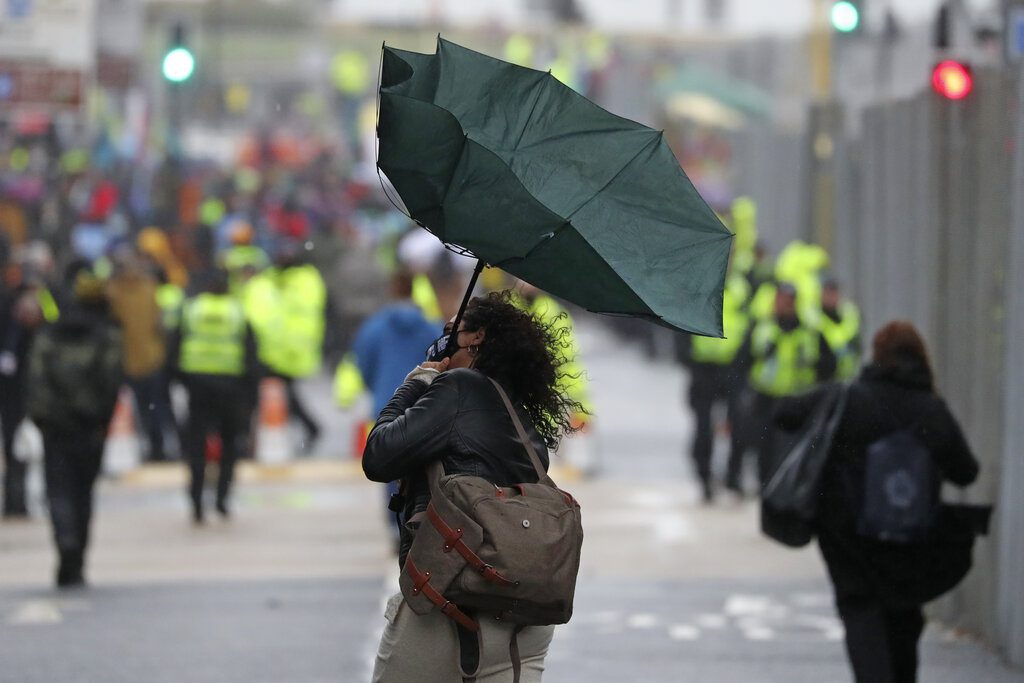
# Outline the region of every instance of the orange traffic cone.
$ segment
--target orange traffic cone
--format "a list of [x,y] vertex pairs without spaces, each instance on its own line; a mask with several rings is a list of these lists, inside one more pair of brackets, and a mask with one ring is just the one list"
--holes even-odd
[[109,474],[120,474],[137,467],[141,464],[141,450],[140,441],[135,429],[131,393],[127,387],[122,387],[118,397],[113,416],[110,423],[107,437],[104,448],[104,471]]
[[352,451],[354,459],[361,459],[367,445],[368,437],[374,426],[375,422],[371,420],[360,420],[354,424],[353,428]]
[[265,464],[280,464],[289,460],[292,454],[288,431],[288,412],[286,388],[283,381],[278,378],[265,378],[260,382],[259,395],[259,422],[257,428],[255,454],[258,461]]

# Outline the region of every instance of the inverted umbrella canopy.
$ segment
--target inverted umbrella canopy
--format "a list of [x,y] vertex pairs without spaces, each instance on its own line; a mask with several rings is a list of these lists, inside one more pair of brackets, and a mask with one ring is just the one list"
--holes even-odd
[[436,54],[430,55],[384,47],[378,119],[378,165],[400,195],[412,218],[445,243],[463,248],[482,260],[590,311],[639,317],[673,328],[704,335],[722,336],[722,299],[731,235],[696,191],[658,131],[612,114],[565,86],[548,73],[517,66],[439,39]]

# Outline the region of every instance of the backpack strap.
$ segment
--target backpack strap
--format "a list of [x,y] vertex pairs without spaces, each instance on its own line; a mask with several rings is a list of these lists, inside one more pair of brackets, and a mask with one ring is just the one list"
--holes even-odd
[[439,608],[442,614],[450,618],[468,630],[474,632],[479,631],[479,625],[454,604],[448,600],[435,588],[430,583],[431,573],[427,571],[419,571],[411,557],[407,557],[403,569],[409,576],[413,583],[412,594],[417,595],[421,593]]
[[[538,482],[556,488],[556,484],[549,476],[545,470],[537,452],[507,394],[503,388],[496,380],[488,377],[489,381],[493,384],[501,398],[512,421],[520,441],[524,447],[533,466],[538,476]],[[437,496],[437,486],[444,474],[443,466],[440,459],[435,459],[426,466],[428,483],[432,497]]]
[[545,470],[533,444],[528,436],[520,419],[507,394],[501,385],[497,381],[492,378],[488,378],[495,387],[499,394],[516,429],[518,436],[526,451],[538,475],[538,482],[555,487],[554,481],[550,478]]
[[[510,662],[512,666],[513,674],[513,683],[520,683],[521,677],[522,665],[518,641],[518,634],[526,627],[522,625],[517,625],[514,629],[511,636],[509,647]],[[477,683],[477,677],[475,676],[463,676],[462,683]]]
[[517,625],[514,629],[511,637],[509,649],[511,662],[513,670],[513,683],[520,683],[522,666],[518,641],[518,634],[526,627],[522,625]]

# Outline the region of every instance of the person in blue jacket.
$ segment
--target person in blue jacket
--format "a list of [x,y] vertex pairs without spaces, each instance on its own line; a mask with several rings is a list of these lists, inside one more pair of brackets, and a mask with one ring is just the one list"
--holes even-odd
[[[364,384],[372,396],[372,415],[377,416],[405,380],[410,368],[416,366],[424,360],[424,352],[442,333],[442,325],[427,319],[422,310],[412,299],[413,276],[401,268],[391,277],[391,301],[365,321],[357,332],[352,348],[355,363]],[[390,482],[387,488],[388,497],[398,493],[397,482]]]
[[400,269],[391,278],[391,301],[367,319],[358,330],[352,348],[356,364],[364,384],[373,396],[373,415],[379,414],[397,388],[403,383],[410,368],[423,361],[425,351],[442,332],[441,324],[427,319],[421,309],[412,300],[412,275]]

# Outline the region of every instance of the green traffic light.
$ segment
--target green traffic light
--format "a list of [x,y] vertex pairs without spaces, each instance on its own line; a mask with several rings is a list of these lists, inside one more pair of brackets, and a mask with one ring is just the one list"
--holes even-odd
[[853,3],[846,0],[842,0],[834,4],[831,11],[831,22],[835,30],[844,33],[849,33],[857,29],[860,22],[860,17],[858,8]]
[[164,58],[162,65],[163,74],[166,79],[172,82],[178,83],[186,81],[193,74],[195,66],[195,60],[192,54],[187,48],[181,47],[177,47],[168,52]]

